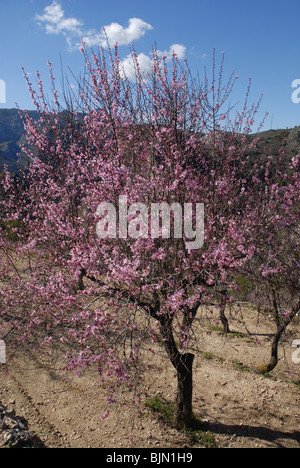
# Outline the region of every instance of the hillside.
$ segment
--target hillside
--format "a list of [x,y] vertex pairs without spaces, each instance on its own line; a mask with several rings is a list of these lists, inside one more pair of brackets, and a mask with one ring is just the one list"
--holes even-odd
[[266,151],[270,154],[278,154],[280,149],[285,149],[287,155],[289,159],[294,156],[300,153],[300,126],[289,129],[282,129],[272,130],[261,132],[258,135],[260,139],[259,143],[257,147],[253,153],[254,156],[258,157],[264,149]]
[[[0,109],[0,170],[2,169],[4,164],[6,164],[12,172],[18,168],[18,154],[20,151],[20,145],[24,136],[24,131],[22,119],[20,117],[17,109]],[[259,135],[261,140],[257,149],[253,153],[253,158],[258,157],[261,152],[262,148],[264,148],[271,153],[277,154],[279,149],[283,146],[284,147],[289,158],[300,153],[300,126],[292,129],[280,130],[273,130],[262,132]],[[29,113],[34,119],[38,119],[38,113],[35,111],[29,111]]]
[[[0,109],[0,169],[2,169],[4,164],[8,166],[10,170],[15,171],[19,165],[17,165],[18,159],[17,155],[20,151],[20,144],[24,135],[24,129],[22,120],[19,114],[17,109]],[[29,113],[34,119],[38,118],[38,113],[35,111],[29,111]]]

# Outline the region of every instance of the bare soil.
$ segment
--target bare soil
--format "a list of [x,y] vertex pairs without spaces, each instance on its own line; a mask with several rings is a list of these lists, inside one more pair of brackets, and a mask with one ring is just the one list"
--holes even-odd
[[[192,348],[196,356],[194,367],[194,394],[193,403],[194,413],[202,422],[203,431],[207,432],[217,448],[300,448],[300,366],[292,362],[292,342],[299,338],[299,325],[290,326],[280,345],[280,362],[269,377],[254,373],[253,368],[268,361],[270,354],[270,344],[275,328],[270,317],[260,315],[251,305],[244,305],[238,314],[231,313],[230,328],[235,332],[224,336],[218,327],[218,312],[214,308],[201,310]],[[50,356],[41,358],[23,350],[10,352],[8,343],[8,364],[0,366],[0,400],[5,406],[13,407],[17,415],[26,418],[31,431],[35,432],[47,448],[174,448],[193,447],[196,441],[184,432],[180,432],[146,409],[142,414],[132,404],[132,392],[124,391],[121,403],[108,405],[105,400],[107,392],[94,369],[88,369],[81,378],[64,373],[59,359]],[[176,378],[175,373],[163,350],[157,347],[156,354],[148,352],[146,366],[147,371],[141,402],[158,395],[168,402],[174,402],[176,397]],[[109,416],[103,420],[100,416],[109,409]],[[206,446],[198,441],[196,447]]]

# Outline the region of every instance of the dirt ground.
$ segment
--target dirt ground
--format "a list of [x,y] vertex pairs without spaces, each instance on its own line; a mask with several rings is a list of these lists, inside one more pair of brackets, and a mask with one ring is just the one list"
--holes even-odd
[[[280,343],[280,362],[269,377],[256,374],[251,368],[269,361],[271,336],[274,326],[268,317],[262,316],[252,307],[245,305],[237,315],[233,314],[230,321],[231,330],[238,333],[223,335],[217,325],[217,311],[213,309],[200,311],[196,333],[197,340],[192,347],[196,357],[194,365],[194,389],[193,406],[194,414],[203,422],[203,430],[207,432],[217,448],[300,448],[300,366],[292,362],[292,341],[300,338],[300,325],[292,325]],[[11,355],[8,342],[8,356],[6,365],[0,365],[0,402],[15,409],[16,414],[27,419],[30,430],[35,432],[48,448],[175,448],[192,447],[194,443],[188,435],[177,430],[146,410],[141,416],[131,404],[132,394],[124,392],[121,405],[112,404],[108,407],[105,401],[106,393],[94,369],[90,369],[80,378],[70,375],[65,375],[57,361],[50,358],[38,358],[24,351]],[[141,401],[159,395],[169,402],[176,401],[176,376],[163,350],[158,349],[156,354],[149,353],[147,357],[147,375]],[[110,416],[102,421],[101,416],[108,409]],[[197,443],[199,448],[205,445]]]

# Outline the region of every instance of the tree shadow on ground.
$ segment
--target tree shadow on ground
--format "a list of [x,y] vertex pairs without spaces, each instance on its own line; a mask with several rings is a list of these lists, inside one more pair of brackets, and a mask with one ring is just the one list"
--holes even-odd
[[266,427],[260,426],[243,426],[226,424],[219,422],[202,422],[198,420],[194,422],[193,427],[194,430],[209,431],[214,434],[222,434],[261,440],[274,443],[278,448],[286,448],[284,441],[297,441],[300,445],[300,431],[289,432],[285,432],[271,429]]

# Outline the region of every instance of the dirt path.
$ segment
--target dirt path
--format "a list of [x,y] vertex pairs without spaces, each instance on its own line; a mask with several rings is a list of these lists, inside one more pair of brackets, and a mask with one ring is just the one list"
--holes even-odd
[[[299,337],[299,325],[288,332],[280,348],[280,361],[270,379],[255,373],[248,369],[262,363],[269,358],[270,340],[270,322],[263,317],[264,322],[258,323],[257,313],[248,308],[243,315],[246,320],[232,317],[231,326],[237,333],[226,337],[215,327],[217,319],[214,312],[203,312],[197,333],[198,343],[194,350],[196,357],[194,369],[194,412],[202,421],[204,430],[210,432],[217,447],[239,448],[276,447],[300,448],[300,366],[292,362],[291,342]],[[74,448],[102,447],[111,448],[126,447],[147,448],[190,447],[191,439],[147,412],[139,417],[131,404],[132,396],[129,392],[123,395],[122,406],[111,405],[109,418],[102,420],[101,416],[107,408],[105,401],[106,393],[92,368],[81,378],[63,374],[57,361],[46,359],[39,361],[31,355],[19,354],[9,358],[7,364],[0,366],[0,400],[5,405],[14,408],[17,415],[25,417],[28,421],[30,429],[36,433],[47,447]],[[151,398],[155,395],[160,395],[167,401],[174,401],[176,392],[175,374],[161,349],[154,357],[151,352],[147,362],[148,370],[143,398]]]

